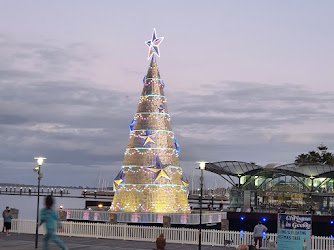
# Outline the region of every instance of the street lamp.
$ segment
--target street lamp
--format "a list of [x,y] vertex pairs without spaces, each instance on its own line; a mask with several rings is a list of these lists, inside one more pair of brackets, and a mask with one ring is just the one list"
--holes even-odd
[[211,191],[211,204],[212,202],[211,207],[212,209],[210,210],[214,210],[214,192],[212,188]]
[[200,162],[196,162],[199,163],[199,169],[201,170],[200,183],[200,216],[199,233],[199,244],[198,249],[201,250],[201,237],[202,221],[202,206],[203,190],[203,170],[205,170],[205,166],[207,162],[202,161]]
[[37,249],[38,245],[38,237],[39,219],[39,206],[40,188],[40,180],[42,179],[43,175],[40,171],[41,167],[43,163],[46,158],[42,157],[34,157],[35,160],[37,160],[38,167],[37,167],[33,169],[38,175],[38,187],[37,204],[37,214],[36,227],[35,244],[35,249]]

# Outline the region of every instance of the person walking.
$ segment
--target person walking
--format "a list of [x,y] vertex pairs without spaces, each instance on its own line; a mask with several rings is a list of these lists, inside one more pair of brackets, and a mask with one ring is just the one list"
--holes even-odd
[[11,215],[10,210],[8,206],[7,206],[5,211],[3,212],[4,224],[4,228],[6,231],[6,236],[10,236],[9,231],[11,229],[12,213]]
[[262,246],[263,233],[267,231],[268,230],[267,227],[262,224],[262,221],[259,221],[257,225],[254,228],[253,236],[254,238],[255,248],[257,245],[257,241],[259,241],[259,248],[263,247]]
[[58,229],[62,229],[62,227],[57,215],[52,209],[53,203],[54,203],[53,198],[51,195],[47,195],[45,199],[45,207],[41,211],[40,221],[40,225],[45,224],[47,232],[44,236],[43,249],[44,250],[48,250],[49,248],[49,242],[51,238],[62,250],[67,249],[67,248],[64,244],[56,235],[57,228]]
[[165,249],[166,241],[164,237],[164,234],[160,234],[156,241],[156,244],[157,250],[163,250]]

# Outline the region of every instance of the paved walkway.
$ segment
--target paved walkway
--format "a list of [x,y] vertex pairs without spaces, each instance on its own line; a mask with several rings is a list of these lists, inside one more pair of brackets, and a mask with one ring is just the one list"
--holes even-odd
[[[155,246],[155,242],[149,242],[127,241],[122,240],[102,239],[91,238],[69,237],[60,237],[61,239],[66,245],[70,250],[111,250],[109,249],[118,250],[148,250],[146,249],[152,250]],[[35,235],[23,234],[11,234],[10,236],[6,236],[2,233],[0,233],[0,250],[31,250],[35,249],[34,247]],[[196,245],[180,244],[172,244],[167,243],[166,250],[195,250],[199,248]],[[224,250],[231,250],[236,248],[228,247],[222,247],[202,246],[202,249],[205,250],[211,249],[213,250],[217,249]],[[50,250],[54,250],[59,249],[54,243],[50,243]],[[43,239],[41,235],[39,238],[39,248],[37,249],[42,249],[42,243]]]

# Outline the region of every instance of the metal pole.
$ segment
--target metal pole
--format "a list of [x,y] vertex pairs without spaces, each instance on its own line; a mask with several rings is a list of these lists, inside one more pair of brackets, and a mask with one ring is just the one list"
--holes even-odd
[[214,209],[214,196],[212,194],[212,207],[211,205],[213,211]]
[[199,233],[199,248],[197,249],[201,250],[201,237],[202,221],[202,204],[203,188],[203,169],[201,169],[200,186],[200,216]]
[[38,247],[38,237],[39,221],[39,206],[40,190],[40,170],[41,166],[39,166],[38,175],[38,187],[37,204],[37,215],[36,226],[35,243],[35,249],[39,248]]

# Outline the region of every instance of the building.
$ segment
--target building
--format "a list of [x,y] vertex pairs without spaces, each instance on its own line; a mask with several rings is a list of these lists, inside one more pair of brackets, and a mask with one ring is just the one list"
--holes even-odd
[[284,165],[276,164],[269,164],[265,167],[258,166],[254,163],[241,162],[235,161],[221,161],[221,162],[206,163],[206,170],[218,174],[228,182],[232,187],[230,195],[230,209],[235,210],[267,212],[289,211],[290,212],[314,212],[324,214],[330,214],[334,213],[334,191],[333,187],[334,177],[334,166],[322,164],[304,165],[288,164]]

